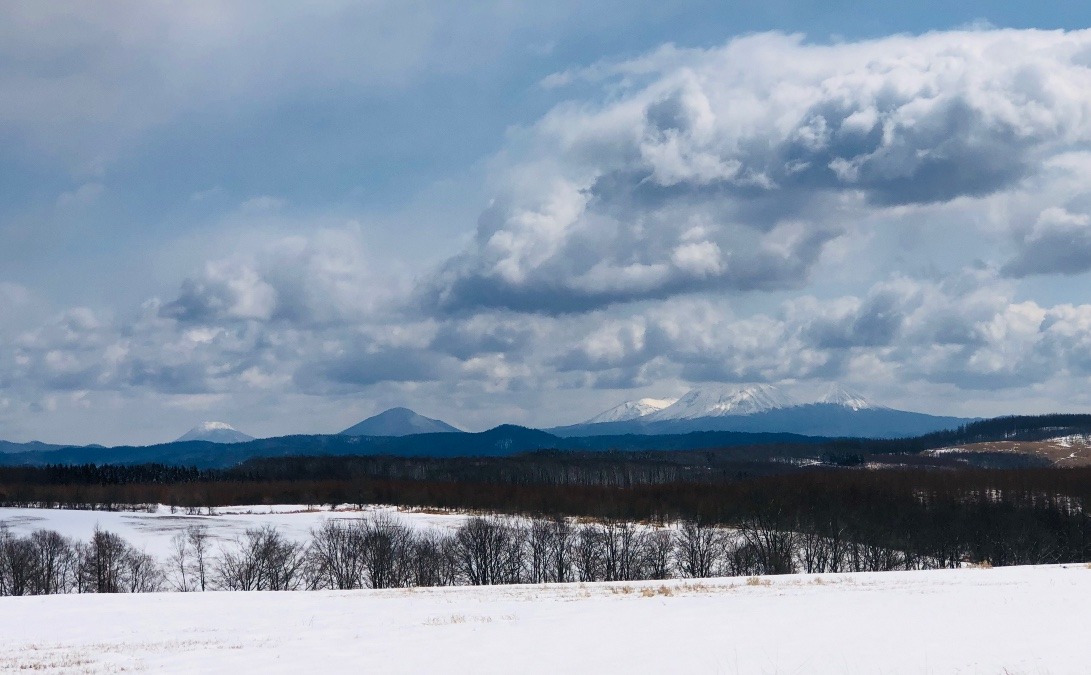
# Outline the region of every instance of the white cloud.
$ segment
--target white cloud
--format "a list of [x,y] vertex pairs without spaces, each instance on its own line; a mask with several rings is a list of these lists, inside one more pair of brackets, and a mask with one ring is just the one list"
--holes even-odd
[[[551,312],[582,311],[615,303],[710,290],[736,291],[798,288],[806,285],[828,244],[850,229],[883,227],[884,214],[927,209],[936,204],[969,200],[985,211],[989,197],[1026,190],[1056,168],[1055,160],[1091,141],[1091,32],[971,30],[826,45],[807,44],[800,36],[762,34],[736,39],[717,49],[665,48],[629,62],[606,64],[548,79],[553,87],[581,78],[602,87],[598,98],[559,104],[532,127],[518,132],[496,168],[498,199],[482,217],[475,243],[451,261],[421,289],[437,309],[455,311],[494,307]],[[695,227],[708,234],[703,241],[691,240]]]

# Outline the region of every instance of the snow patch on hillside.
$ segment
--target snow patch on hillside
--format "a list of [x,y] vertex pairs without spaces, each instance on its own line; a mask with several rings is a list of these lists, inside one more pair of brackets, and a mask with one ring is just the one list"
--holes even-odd
[[759,384],[741,387],[716,386],[693,389],[684,395],[673,404],[657,412],[647,416],[648,421],[691,419],[707,417],[746,415],[794,406],[798,403],[788,395],[772,385]]
[[634,401],[627,401],[588,420],[583,424],[590,424],[625,421],[641,418],[664,409],[675,403],[677,399],[642,398]]

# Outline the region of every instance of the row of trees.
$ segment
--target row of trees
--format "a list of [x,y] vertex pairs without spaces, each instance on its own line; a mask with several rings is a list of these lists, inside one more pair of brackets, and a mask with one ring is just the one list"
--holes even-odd
[[25,537],[15,537],[5,528],[0,528],[0,595],[42,595],[72,592],[87,593],[147,592],[161,589],[163,581],[163,570],[153,557],[129,544],[116,534],[96,529],[88,542],[75,542],[54,531],[39,530]]
[[308,542],[293,541],[272,526],[251,529],[231,540],[218,541],[202,526],[191,527],[173,537],[166,560],[157,560],[112,533],[96,530],[89,541],[77,542],[43,529],[22,538],[0,528],[0,595],[228,590],[267,591],[598,581],[630,581],[679,577],[748,576],[797,572],[883,571],[959,565],[959,560],[921,556],[846,538],[785,530],[774,520],[749,518],[736,529],[718,528],[698,519],[685,520],[666,528],[621,521],[605,521],[580,524],[566,518],[471,517],[455,531],[415,530],[387,513],[360,518],[329,518],[313,531]]

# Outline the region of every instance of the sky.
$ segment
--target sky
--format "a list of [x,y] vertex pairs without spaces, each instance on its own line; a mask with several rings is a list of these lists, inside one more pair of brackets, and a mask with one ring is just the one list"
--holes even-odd
[[473,431],[504,423],[545,426],[579,422],[628,399],[678,396],[692,387],[769,382],[804,400],[836,382],[890,407],[964,417],[1091,409],[1091,64],[1091,8],[1074,3],[920,2],[900,6],[768,1],[432,2],[421,0],[292,3],[14,2],[0,9],[0,439],[65,443],[153,443],[172,439],[203,420],[223,420],[254,436],[336,432],[388,407],[402,405]]

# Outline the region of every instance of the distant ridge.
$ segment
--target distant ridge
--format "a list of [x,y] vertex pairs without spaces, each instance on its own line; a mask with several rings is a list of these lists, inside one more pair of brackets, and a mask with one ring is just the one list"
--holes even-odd
[[[33,450],[0,453],[0,466],[59,464],[129,464],[156,463],[203,468],[232,466],[252,458],[315,456],[377,455],[438,458],[471,457],[497,457],[536,451],[661,451],[739,448],[740,458],[769,459],[771,452],[789,451],[790,456],[820,458],[830,449],[866,453],[920,453],[924,451],[992,441],[1036,441],[1091,434],[1091,414],[1057,414],[1038,416],[1016,416],[977,421],[956,428],[910,438],[881,440],[873,438],[824,438],[787,433],[708,431],[673,434],[556,436],[543,431],[506,424],[480,433],[434,433],[397,437],[328,435],[275,437],[227,445],[201,441],[177,442],[152,446],[84,447],[70,446],[47,450],[45,444],[24,444]],[[824,416],[839,408],[847,415],[857,414],[850,409],[832,404],[804,404],[797,408]],[[721,421],[754,420],[770,413],[747,416],[724,416]],[[880,415],[899,411],[877,411]]]
[[405,407],[395,407],[368,418],[342,431],[339,435],[354,436],[386,436],[395,437],[429,433],[463,433],[461,430],[441,420],[434,419],[423,416]]

